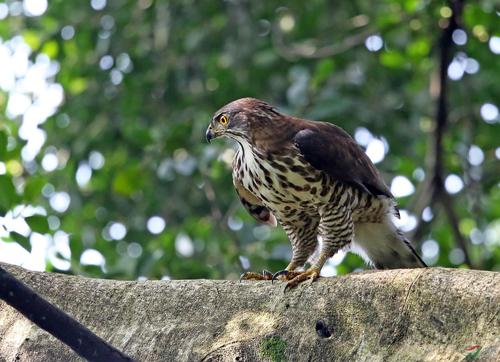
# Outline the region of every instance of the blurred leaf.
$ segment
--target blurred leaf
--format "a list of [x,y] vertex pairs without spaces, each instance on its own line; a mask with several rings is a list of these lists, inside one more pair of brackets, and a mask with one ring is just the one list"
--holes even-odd
[[406,64],[406,60],[404,56],[400,53],[394,51],[390,52],[383,52],[380,58],[381,64],[387,67],[392,68],[401,68]]
[[409,44],[407,51],[409,56],[414,58],[427,56],[429,54],[430,48],[430,44],[429,39],[421,38]]
[[56,41],[47,41],[43,46],[41,51],[51,58],[51,59],[55,59],[57,56],[59,51],[59,47]]
[[11,178],[8,174],[0,175],[0,212],[4,213],[5,212],[17,204],[19,200],[19,197],[17,193],[14,185]]
[[148,145],[152,143],[153,139],[149,129],[138,125],[131,122],[131,124],[126,127],[124,131],[128,139],[133,143],[143,147]]
[[43,234],[49,232],[49,225],[46,217],[41,215],[32,215],[34,216],[26,217],[25,220],[30,227],[32,231],[37,232]]
[[141,189],[144,183],[142,177],[142,171],[140,166],[134,166],[128,168],[124,170],[120,170],[117,174],[113,181],[113,189],[116,193],[121,194],[125,196],[130,196]]
[[40,34],[34,31],[31,30],[27,30],[23,32],[23,37],[27,44],[33,49],[37,49],[40,47],[41,43]]
[[312,87],[315,88],[319,87],[322,83],[328,79],[333,71],[335,62],[331,59],[325,59],[320,61],[316,67],[315,71],[311,80]]
[[8,137],[5,131],[4,130],[0,130],[0,160],[5,160],[6,155],[7,151],[7,147]]
[[73,95],[77,95],[83,92],[87,87],[87,82],[85,78],[73,78],[69,83],[67,87],[68,91]]
[[23,235],[13,231],[11,233],[10,231],[10,236],[13,240],[19,244],[28,251],[31,251],[31,245],[28,237],[23,236]]
[[39,176],[33,176],[35,177],[28,178],[25,185],[24,192],[24,199],[29,202],[33,202],[40,196],[43,187],[47,182],[45,179]]
[[406,0],[403,2],[405,10],[409,12],[410,13],[415,12],[418,8],[422,6],[421,1],[422,0]]

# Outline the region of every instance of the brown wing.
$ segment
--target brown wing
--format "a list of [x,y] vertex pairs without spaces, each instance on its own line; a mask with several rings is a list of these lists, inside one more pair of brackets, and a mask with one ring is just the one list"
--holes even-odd
[[277,225],[277,221],[275,217],[262,203],[259,199],[243,186],[243,185],[237,178],[233,178],[233,182],[238,195],[243,205],[248,212],[258,221],[262,223],[268,224],[274,227],[278,226]]
[[297,132],[294,138],[294,142],[306,160],[314,167],[327,173],[336,179],[361,189],[375,196],[383,195],[392,198],[393,196],[384,182],[378,171],[365,153],[357,143],[352,139],[350,135],[340,128],[332,124],[321,122],[304,122],[304,129]]

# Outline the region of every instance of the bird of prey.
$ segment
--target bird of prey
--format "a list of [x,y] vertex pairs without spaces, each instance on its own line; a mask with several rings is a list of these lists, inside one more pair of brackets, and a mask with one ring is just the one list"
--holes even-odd
[[[283,280],[288,281],[287,287],[292,288],[305,280],[318,278],[324,263],[340,249],[348,249],[360,255],[370,264],[379,269],[422,267],[426,266],[408,241],[392,222],[391,216],[400,216],[393,196],[375,167],[361,148],[343,129],[330,123],[306,120],[282,114],[266,102],[252,98],[242,98],[227,104],[216,112],[207,129],[206,136],[208,141],[221,136],[226,136],[236,141],[239,146],[233,161],[233,183],[244,207],[258,221],[275,226],[279,223],[287,234],[292,246],[292,258],[286,269],[273,274],[265,270],[262,274],[249,272],[243,274],[242,279]],[[306,262],[310,263],[309,269],[302,269]]]

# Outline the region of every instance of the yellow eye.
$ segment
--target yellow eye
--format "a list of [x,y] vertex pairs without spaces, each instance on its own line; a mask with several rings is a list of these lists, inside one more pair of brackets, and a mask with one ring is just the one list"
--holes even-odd
[[222,125],[227,125],[229,121],[228,117],[226,115],[222,115],[219,119],[219,123]]

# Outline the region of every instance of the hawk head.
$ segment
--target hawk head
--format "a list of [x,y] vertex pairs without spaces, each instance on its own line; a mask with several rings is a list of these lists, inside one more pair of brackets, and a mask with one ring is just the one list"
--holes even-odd
[[256,130],[264,128],[271,122],[281,115],[270,105],[263,101],[253,98],[241,98],[226,105],[217,111],[214,115],[210,123],[206,132],[206,138],[208,142],[217,137],[224,136],[232,138],[240,142],[245,141],[249,141],[252,137]]

